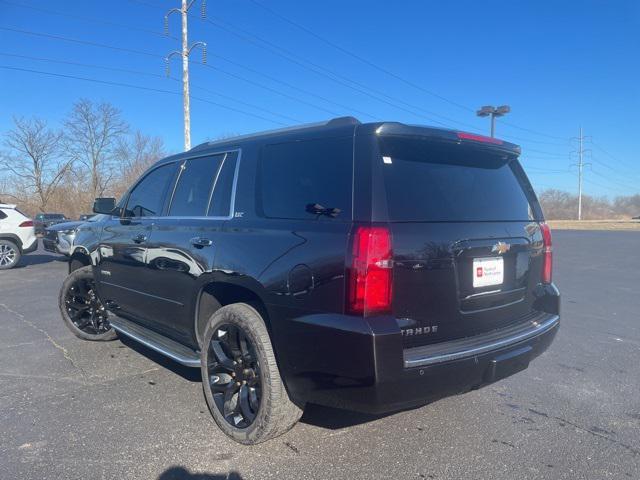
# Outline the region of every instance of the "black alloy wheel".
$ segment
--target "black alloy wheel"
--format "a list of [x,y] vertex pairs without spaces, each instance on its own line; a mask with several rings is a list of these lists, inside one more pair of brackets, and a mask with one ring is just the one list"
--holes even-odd
[[91,266],[85,266],[72,271],[63,283],[59,296],[59,308],[64,322],[74,335],[84,340],[97,341],[108,341],[117,338],[116,332],[112,329],[108,319],[108,313],[96,293],[94,280]]
[[253,422],[258,414],[262,396],[262,382],[260,366],[254,346],[242,328],[236,325],[228,324],[222,324],[214,331],[208,346],[208,359],[207,366],[208,380],[216,407],[228,424],[240,430],[249,427]]
[[91,335],[99,335],[108,332],[111,328],[109,324],[107,312],[95,293],[95,285],[93,279],[85,278],[78,278],[71,284],[66,293],[64,302],[70,319],[75,326],[84,333]]

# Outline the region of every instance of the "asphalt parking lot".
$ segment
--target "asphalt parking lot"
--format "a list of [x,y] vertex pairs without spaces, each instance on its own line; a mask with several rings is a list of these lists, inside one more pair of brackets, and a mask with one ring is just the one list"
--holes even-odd
[[6,479],[267,479],[354,479],[369,478],[420,479],[640,479],[640,232],[596,232],[554,231],[555,279],[563,294],[562,327],[552,348],[522,373],[485,388],[416,409],[378,418],[310,406],[301,422],[285,436],[255,447],[240,447],[218,431],[206,407],[197,370],[183,368],[129,341],[94,343],[78,340],[64,327],[57,309],[57,292],[67,272],[63,258],[40,251],[23,258],[22,267],[0,273],[0,479]]

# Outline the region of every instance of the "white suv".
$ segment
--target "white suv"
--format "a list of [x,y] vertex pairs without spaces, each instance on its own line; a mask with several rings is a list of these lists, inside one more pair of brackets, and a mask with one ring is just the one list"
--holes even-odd
[[33,221],[19,211],[15,205],[4,204],[0,203],[0,270],[10,269],[17,265],[22,254],[29,253],[37,249],[38,243],[34,227]]

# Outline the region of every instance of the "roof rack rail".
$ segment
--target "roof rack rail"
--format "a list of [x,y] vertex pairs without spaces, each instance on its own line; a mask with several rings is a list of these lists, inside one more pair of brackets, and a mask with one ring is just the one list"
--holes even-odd
[[189,151],[197,151],[211,146],[215,144],[231,142],[241,140],[248,138],[296,131],[310,128],[327,127],[335,127],[351,125],[358,125],[362,123],[357,118],[350,116],[346,116],[342,117],[338,117],[325,121],[298,125],[248,134],[244,134],[239,136],[221,139],[202,143],[194,147]]

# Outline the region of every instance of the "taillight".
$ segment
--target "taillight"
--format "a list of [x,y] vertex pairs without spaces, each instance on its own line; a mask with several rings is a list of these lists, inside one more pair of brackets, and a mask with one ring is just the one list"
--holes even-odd
[[502,140],[491,137],[465,132],[457,132],[457,135],[460,140],[470,140],[479,142],[496,144],[500,145],[504,143]]
[[542,282],[548,284],[552,282],[552,243],[551,232],[549,226],[545,223],[541,223],[540,227],[543,238],[543,261],[542,278]]
[[353,256],[348,278],[347,308],[350,313],[367,315],[371,313],[382,313],[391,311],[392,291],[392,249],[391,234],[388,228],[382,227],[357,227],[353,239]]
[[26,221],[25,221],[20,224],[19,223],[19,227],[33,227],[34,225],[33,221],[32,220],[28,220]]

